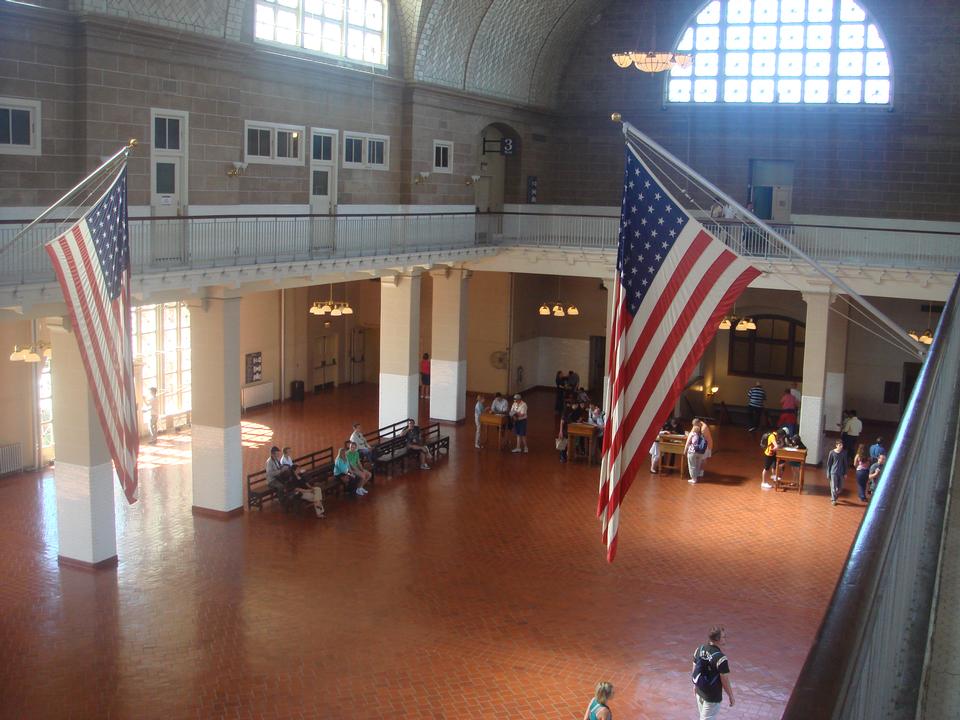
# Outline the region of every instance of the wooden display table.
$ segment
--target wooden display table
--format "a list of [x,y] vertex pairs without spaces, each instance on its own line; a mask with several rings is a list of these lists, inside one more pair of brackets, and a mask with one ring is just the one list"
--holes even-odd
[[661,456],[660,463],[660,471],[663,472],[665,467],[663,460],[663,455],[674,454],[680,456],[679,465],[681,480],[683,477],[683,471],[686,458],[685,448],[686,444],[686,436],[682,434],[664,434],[658,436],[657,441],[658,449]]
[[[776,460],[774,468],[775,477],[774,484],[775,490],[782,491],[796,489],[799,495],[803,493],[805,462],[807,455],[807,449],[781,448],[776,451]],[[785,481],[785,475],[790,463],[799,462],[799,473],[796,481]]]
[[503,450],[503,440],[504,430],[507,424],[507,415],[484,412],[480,417],[480,422],[482,430],[482,443],[486,445],[488,428],[493,427],[497,428],[498,436],[498,445],[499,449]]
[[[588,464],[593,464],[594,460],[594,450],[598,427],[590,423],[571,423],[567,425],[567,432],[570,446],[574,445],[574,438],[582,437],[587,438],[588,442],[588,455],[587,453]],[[572,459],[576,458],[575,452],[573,452]],[[570,447],[568,447],[568,455],[571,451]]]

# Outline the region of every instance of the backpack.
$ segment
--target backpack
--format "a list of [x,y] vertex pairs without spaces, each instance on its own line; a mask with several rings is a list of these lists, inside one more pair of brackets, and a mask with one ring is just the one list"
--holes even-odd
[[761,433],[760,444],[760,449],[766,450],[770,433],[766,432],[767,433]]
[[720,673],[713,663],[713,657],[705,646],[701,646],[697,652],[691,677],[693,684],[701,691],[706,692],[717,685],[720,681]]
[[698,433],[698,439],[694,442],[693,447],[696,454],[701,454],[705,453],[708,448],[708,444],[704,434],[702,433]]

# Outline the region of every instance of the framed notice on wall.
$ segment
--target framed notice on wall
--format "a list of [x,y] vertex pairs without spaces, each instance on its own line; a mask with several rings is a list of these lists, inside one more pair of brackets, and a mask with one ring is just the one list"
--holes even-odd
[[245,354],[245,383],[248,384],[259,382],[262,380],[262,352],[258,352]]

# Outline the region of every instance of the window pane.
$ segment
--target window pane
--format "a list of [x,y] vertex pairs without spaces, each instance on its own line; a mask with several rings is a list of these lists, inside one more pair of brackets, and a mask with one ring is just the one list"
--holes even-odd
[[141,307],[139,315],[140,315],[140,329],[143,334],[154,332],[156,329],[156,305],[147,305]]
[[167,148],[173,150],[180,150],[180,120],[172,117],[167,120]]
[[784,345],[775,345],[770,347],[770,358],[767,372],[772,375],[787,376],[787,354],[788,348]]
[[804,83],[804,103],[826,103],[829,99],[829,84],[827,80],[806,80]]
[[668,88],[668,98],[670,102],[690,102],[691,98],[691,81],[684,79],[671,79]]
[[715,102],[717,98],[717,81],[713,79],[696,79],[694,87],[694,98],[695,102]]
[[841,0],[840,17],[841,21],[863,21],[865,18],[865,14],[862,8],[853,0]]
[[677,47],[678,51],[685,52],[693,49],[693,43],[694,31],[692,27],[688,27],[685,31]]
[[749,69],[750,55],[747,53],[728,53],[726,57],[725,70],[726,75],[735,77],[748,75]]
[[383,8],[382,3],[377,0],[368,0],[366,10],[366,27],[371,30],[378,31],[382,31],[383,27]]
[[175,185],[176,179],[176,169],[173,163],[158,162],[156,165],[156,192],[159,194],[174,194],[176,191]]
[[731,338],[732,357],[731,358],[731,368],[734,372],[745,373],[750,372],[749,361],[749,345],[746,341],[739,338],[735,340]]
[[795,327],[795,343],[803,343],[805,340],[805,326],[798,323]]
[[255,34],[258,39],[267,40],[274,40],[274,28],[275,24],[274,17],[274,10],[259,3],[256,9],[256,19]]
[[718,24],[720,17],[720,4],[719,0],[713,0],[699,13],[696,19],[696,23],[701,25],[708,24]]
[[718,27],[702,27],[697,29],[696,36],[696,51],[711,50],[717,50],[719,47],[719,34],[720,32]]
[[54,442],[52,425],[46,424],[41,426],[42,442],[42,446],[44,449],[52,447]]
[[790,322],[785,320],[778,319],[774,319],[772,327],[773,332],[771,336],[775,339],[784,340],[789,340],[789,334]]
[[779,47],[782,49],[802,49],[804,44],[804,27],[800,25],[791,25],[780,27],[780,36]]
[[864,85],[864,102],[874,104],[888,104],[890,101],[890,81],[886,79],[868,79]]
[[752,62],[751,66],[753,75],[758,76],[771,76],[775,73],[776,63],[776,53],[754,53],[752,57]]
[[382,47],[382,43],[381,36],[375,33],[368,33],[364,34],[364,58],[366,62],[377,64],[383,64]]
[[809,76],[827,76],[830,72],[830,53],[820,52],[812,52],[807,54],[806,61],[806,74]]
[[840,76],[861,76],[863,73],[863,59],[864,57],[862,52],[840,52],[838,55],[838,63],[837,74]]
[[770,49],[775,49],[777,42],[777,30],[775,27],[763,26],[754,27],[753,34],[753,40],[752,47],[759,50]]
[[344,157],[344,162],[351,163],[362,163],[362,140],[355,138],[348,138],[345,140]]
[[841,25],[838,37],[838,45],[840,49],[860,49],[864,47],[865,39],[865,27],[861,24],[855,25]]
[[867,26],[867,32],[866,43],[868,48],[873,49],[883,49],[885,46],[876,26],[872,24]]
[[754,23],[773,23],[777,21],[778,13],[778,4],[777,0],[755,0],[754,7]]
[[833,8],[834,0],[808,0],[808,15],[807,20],[811,22],[830,22],[833,18]]
[[303,29],[303,47],[310,50],[323,51],[323,23],[318,19],[311,17],[305,17]]
[[44,399],[39,401],[40,419],[41,423],[47,423],[52,422],[52,399]]
[[688,64],[687,67],[673,66],[670,71],[670,75],[673,77],[692,77],[693,69],[692,65]]
[[751,19],[751,6],[752,0],[729,0],[727,8],[727,19],[728,23],[735,24],[749,23]]
[[325,22],[323,28],[323,51],[330,54],[339,55],[343,55],[343,39],[342,35],[343,31],[342,26],[338,24],[329,22]]
[[751,102],[773,102],[775,86],[773,79],[756,79],[751,81],[751,91],[750,98]]
[[807,32],[807,40],[806,47],[809,49],[829,49],[832,44],[832,27],[828,25],[818,25],[814,26],[809,26]]
[[738,103],[748,101],[748,82],[744,79],[731,79],[724,82],[724,101]]
[[780,18],[782,22],[803,22],[805,18],[805,0],[781,0]]
[[141,351],[144,356],[154,356],[157,350],[156,341],[156,333],[146,333],[141,335]]
[[370,140],[368,143],[368,163],[372,165],[384,165],[384,142],[377,140]]
[[754,362],[753,369],[756,373],[769,374],[769,370],[771,361],[771,357],[770,346],[761,342],[757,342],[754,346]]
[[174,350],[163,353],[163,368],[165,373],[176,373],[178,367],[177,356],[177,352]]
[[154,123],[154,147],[157,149],[166,149],[167,145],[166,118],[156,117]]
[[363,26],[365,21],[365,0],[348,0],[348,22],[353,25]]
[[277,158],[285,158],[292,157],[291,153],[292,149],[292,134],[287,131],[281,131],[277,130]]
[[749,49],[751,33],[749,27],[731,27],[727,28],[726,45],[727,50],[744,50]]
[[11,144],[10,120],[11,110],[8,108],[0,108],[0,144]]
[[329,195],[328,185],[329,177],[328,171],[324,170],[314,170],[312,174],[312,194],[315,196],[325,196]]
[[277,42],[294,45],[298,45],[297,34],[297,14],[293,12],[277,10],[276,15],[276,19],[275,38]]
[[803,53],[781,53],[778,60],[778,74],[782,76],[793,77],[802,75],[803,66]]
[[694,74],[698,76],[716,76],[718,72],[719,55],[716,53],[698,53],[694,59]]
[[339,20],[343,18],[343,0],[326,0],[324,3],[324,14],[327,18]]
[[862,95],[862,80],[844,79],[837,81],[837,103],[860,103]]
[[348,28],[347,35],[347,41],[346,56],[351,59],[358,60],[363,60],[363,31],[358,29]]
[[30,111],[19,109],[12,109],[10,113],[11,135],[11,142],[15,145],[25,145],[29,146],[31,144],[30,135]]

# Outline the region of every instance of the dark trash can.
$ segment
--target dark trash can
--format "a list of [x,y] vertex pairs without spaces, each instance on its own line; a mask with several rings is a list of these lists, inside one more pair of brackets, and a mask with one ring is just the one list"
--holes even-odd
[[290,400],[297,401],[303,402],[305,397],[305,385],[303,380],[295,380],[291,382],[290,391]]

